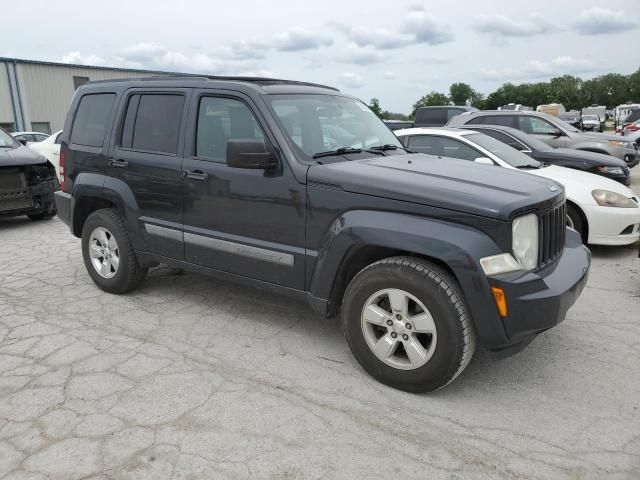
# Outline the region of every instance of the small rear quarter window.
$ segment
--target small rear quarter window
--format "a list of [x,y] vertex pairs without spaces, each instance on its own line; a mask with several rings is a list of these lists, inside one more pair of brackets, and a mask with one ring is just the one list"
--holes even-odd
[[82,97],[78,106],[72,128],[71,135],[71,143],[81,145],[93,147],[102,147],[104,142],[105,132],[115,100],[116,95],[112,93],[105,93],[103,94],[87,94]]

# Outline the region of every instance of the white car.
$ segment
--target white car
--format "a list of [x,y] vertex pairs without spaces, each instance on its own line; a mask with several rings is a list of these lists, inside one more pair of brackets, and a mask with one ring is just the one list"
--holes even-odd
[[581,233],[586,243],[605,245],[628,245],[640,239],[640,201],[629,188],[613,180],[590,173],[542,163],[491,137],[472,130],[461,130],[449,128],[414,128],[394,131],[408,150],[439,156],[455,158],[520,170],[554,180],[565,187],[567,202],[567,224]]
[[44,140],[36,143],[32,143],[28,144],[29,148],[45,156],[55,168],[59,180],[61,181],[59,169],[60,139],[62,131],[58,131],[53,134]]
[[19,132],[15,132],[11,133],[14,138],[24,145],[29,145],[35,142],[40,142],[48,138],[50,135],[40,132],[32,132],[23,131]]

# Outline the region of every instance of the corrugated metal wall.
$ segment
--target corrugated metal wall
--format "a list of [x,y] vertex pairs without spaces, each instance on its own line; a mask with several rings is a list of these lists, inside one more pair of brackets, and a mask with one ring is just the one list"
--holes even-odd
[[[49,122],[52,133],[63,128],[64,123],[69,105],[75,90],[73,76],[86,77],[90,80],[105,80],[123,78],[134,78],[147,77],[151,75],[161,75],[160,73],[136,72],[107,69],[87,68],[71,66],[31,63],[24,63],[17,61],[17,74],[24,113],[25,130],[32,130],[32,122]],[[13,63],[0,61],[0,123],[14,122],[10,98],[10,93],[5,63],[9,63],[10,69]]]

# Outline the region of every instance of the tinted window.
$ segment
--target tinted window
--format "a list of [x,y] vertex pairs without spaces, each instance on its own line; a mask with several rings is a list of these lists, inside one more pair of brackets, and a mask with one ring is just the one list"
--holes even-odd
[[489,115],[485,116],[479,116],[474,118],[470,120],[467,124],[476,124],[493,125],[497,125],[511,127],[515,127],[514,117],[510,115]]
[[416,123],[423,123],[444,125],[448,119],[447,113],[447,109],[443,108],[425,108],[418,111]]
[[203,97],[199,104],[195,156],[220,161],[226,161],[226,148],[228,140],[235,139],[264,140],[264,135],[257,121],[248,107],[241,101],[228,98]]
[[410,136],[408,148],[416,152],[425,153],[438,156],[448,157],[469,160],[474,160],[479,157],[483,156],[481,153],[457,140],[448,138],[430,135],[424,135],[420,136]]
[[131,96],[126,113],[122,137],[122,147],[136,150],[170,154],[177,154],[179,132],[184,102],[184,97],[180,95],[168,94],[144,94]]
[[101,147],[103,144],[106,126],[115,98],[115,94],[92,94],[83,96],[78,107],[74,121],[71,134],[71,143],[88,146],[97,147]]
[[494,130],[486,129],[479,129],[478,131],[495,139],[518,150],[528,150],[528,147],[521,142],[517,140],[502,132]]

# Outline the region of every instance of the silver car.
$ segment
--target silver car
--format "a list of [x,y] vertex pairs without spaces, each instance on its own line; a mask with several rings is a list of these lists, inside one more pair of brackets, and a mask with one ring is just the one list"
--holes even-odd
[[471,125],[476,124],[508,126],[532,135],[553,147],[560,148],[568,148],[612,155],[625,161],[630,168],[637,165],[640,160],[638,157],[637,144],[620,136],[594,132],[583,132],[556,117],[540,112],[518,111],[480,111],[476,112],[466,112],[450,119],[447,126]]

